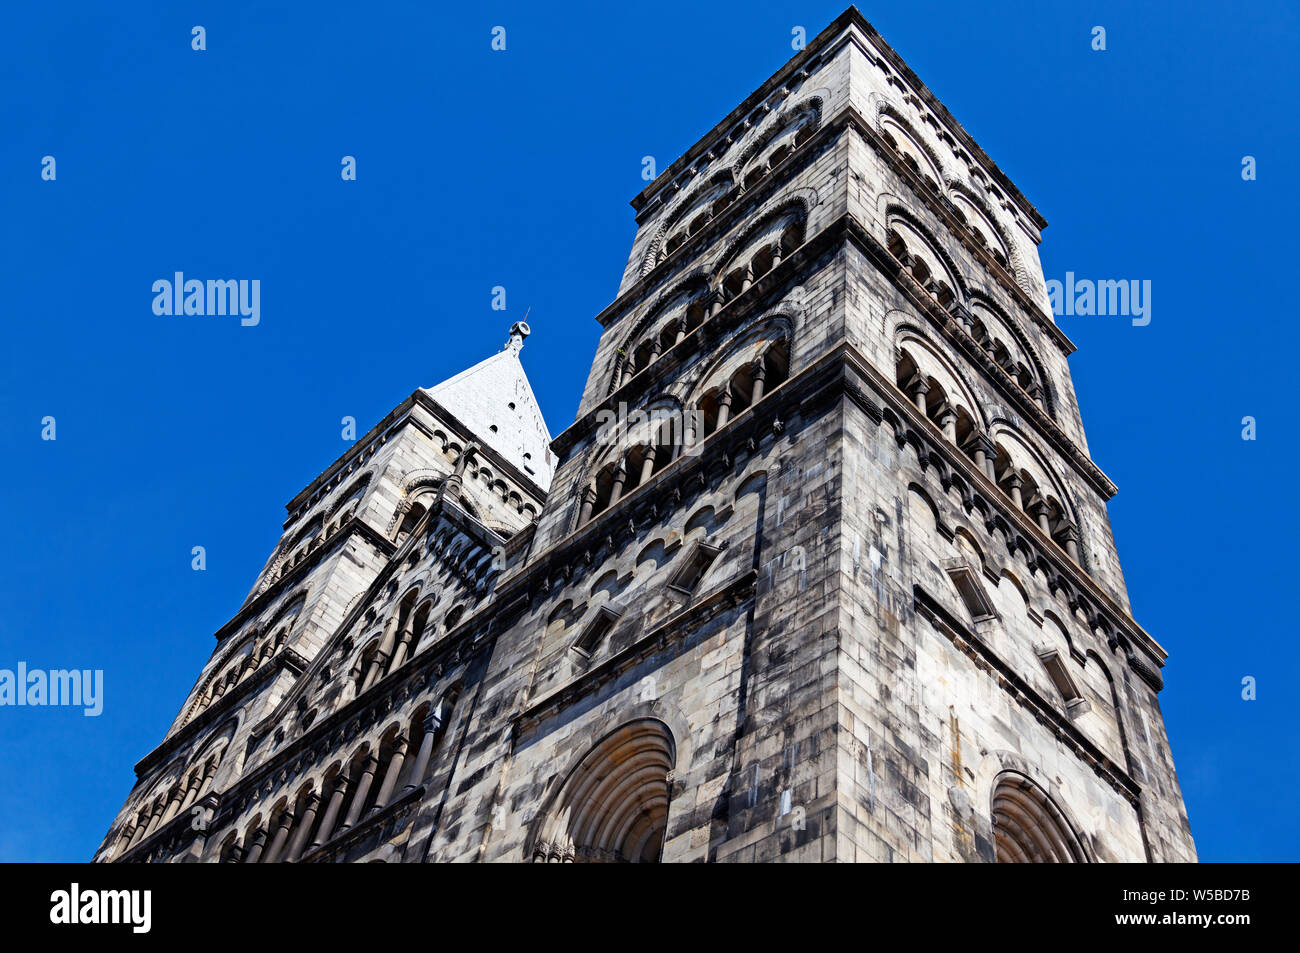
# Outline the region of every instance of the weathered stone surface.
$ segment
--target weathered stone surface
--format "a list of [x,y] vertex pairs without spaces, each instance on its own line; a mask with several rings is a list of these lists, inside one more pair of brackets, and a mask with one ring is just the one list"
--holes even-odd
[[[1066,359],[1073,347],[1052,323],[1036,248],[1045,222],[855,10],[837,20],[634,200],[639,229],[573,425],[551,442],[517,358],[523,335],[467,374],[411,396],[291,502],[283,537],[162,744],[136,767],[140,778],[96,860],[317,861],[785,861],[1195,860],[1195,853],[1157,701],[1164,652],[1132,619],[1104,504],[1115,489],[1089,458]],[[704,438],[688,445],[631,417],[655,408]]]

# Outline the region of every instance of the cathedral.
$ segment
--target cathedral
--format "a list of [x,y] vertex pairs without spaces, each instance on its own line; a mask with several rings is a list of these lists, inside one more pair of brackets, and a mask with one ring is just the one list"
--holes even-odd
[[637,231],[615,300],[596,317],[602,331],[574,423],[552,438],[520,361],[530,327],[516,321],[502,350],[445,382],[415,391],[288,502],[283,534],[161,742],[136,765],[137,782],[94,857],[99,862],[1171,862],[1197,858],[1159,705],[1165,649],[1133,619],[1105,505],[1117,489],[1090,457],[1067,363],[1074,346],[1054,322],[1037,248],[1046,221],[857,10],[850,8],[633,198]]

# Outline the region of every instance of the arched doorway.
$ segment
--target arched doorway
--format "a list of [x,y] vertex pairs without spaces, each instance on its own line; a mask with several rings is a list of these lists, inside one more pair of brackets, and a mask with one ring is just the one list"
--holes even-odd
[[627,723],[605,737],[585,755],[557,793],[539,829],[531,854],[533,862],[583,862],[654,863],[660,861],[668,813],[670,784],[669,775],[675,763],[675,746],[669,729],[659,720],[646,718]]
[[1088,857],[1080,840],[1060,809],[1040,787],[1022,774],[1007,772],[1000,776],[994,788],[991,809],[997,863],[1041,863],[1088,862]]

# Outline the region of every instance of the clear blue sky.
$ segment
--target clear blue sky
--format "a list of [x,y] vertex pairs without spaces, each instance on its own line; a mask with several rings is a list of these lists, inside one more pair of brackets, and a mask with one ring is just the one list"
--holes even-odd
[[[527,306],[534,333],[522,355],[553,433],[571,422],[598,335],[593,316],[613,299],[635,228],[630,207],[646,154],[664,168],[790,57],[793,26],[814,35],[842,11],[842,3],[440,4],[420,3],[204,3],[8,5],[0,21],[0,261],[3,272],[0,419],[6,528],[0,558],[0,668],[103,668],[106,711],[96,719],[69,709],[0,709],[0,860],[89,859],[133,782],[132,765],[158,742],[277,539],[285,503],[343,450],[339,418],[352,414],[363,433],[416,387],[432,385],[498,349]],[[1172,652],[1162,701],[1201,859],[1297,860],[1296,629],[1288,610],[1296,567],[1296,410],[1287,404],[1297,336],[1294,295],[1296,188],[1297,13],[1282,3],[909,2],[869,3],[861,9],[1052,224],[1041,248],[1047,275],[1152,280],[1152,324],[1137,329],[1122,318],[1061,318],[1079,348],[1071,363],[1093,457],[1121,488],[1110,509],[1137,619]],[[150,285],[180,269],[192,277],[260,278],[261,325],[242,329],[234,318],[156,318]],[[341,156],[357,157],[358,181],[340,180]],[[1242,156],[1258,157],[1258,181],[1241,181]],[[507,313],[489,310],[494,285],[507,288]],[[192,546],[207,547],[207,572],[190,570]],[[507,52],[489,50],[494,25],[507,27]],[[1107,28],[1107,52],[1089,49],[1093,25]],[[190,50],[193,25],[207,28],[207,52]],[[1258,418],[1258,440],[1241,440],[1242,416]],[[1240,699],[1245,675],[1258,678],[1258,701]],[[39,439],[44,416],[57,418],[57,441]],[[44,155],[56,157],[57,180],[41,181]]]

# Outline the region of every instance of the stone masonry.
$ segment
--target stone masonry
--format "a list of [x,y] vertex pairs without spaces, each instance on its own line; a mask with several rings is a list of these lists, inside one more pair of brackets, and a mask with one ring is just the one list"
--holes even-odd
[[1066,360],[1074,347],[1053,322],[1036,248],[1047,223],[859,13],[850,8],[633,199],[638,229],[616,300],[596,317],[603,329],[575,422],[552,441],[519,360],[529,327],[517,322],[503,351],[441,385],[416,391],[290,502],[282,538],[161,743],[136,766],[138,781],[94,858],[99,861],[311,862],[566,861],[1194,861],[1196,856],[1158,701],[1165,651],[1132,618],[1105,505],[1116,489],[1090,458]]

